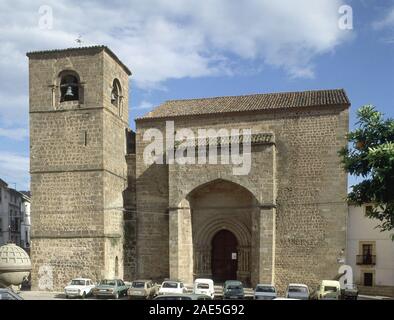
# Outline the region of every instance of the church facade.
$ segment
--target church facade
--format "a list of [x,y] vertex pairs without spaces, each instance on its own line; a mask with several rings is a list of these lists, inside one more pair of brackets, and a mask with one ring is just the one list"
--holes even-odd
[[[54,289],[60,289],[73,277],[85,276],[95,279],[119,277],[128,280],[147,278],[159,281],[165,278],[179,279],[190,284],[196,277],[210,277],[218,283],[235,278],[253,286],[259,283],[275,283],[282,291],[290,281],[316,285],[320,280],[334,278],[339,266],[338,260],[346,247],[347,175],[342,169],[337,151],[346,144],[350,103],[344,90],[327,90],[168,101],[136,121],[136,133],[128,129],[128,85],[131,72],[106,46],[29,53],[30,79],[31,178],[32,200],[32,275],[33,287],[40,289],[40,280],[50,272]],[[163,159],[177,151],[170,148],[168,134],[184,132],[184,128],[195,133],[203,129],[213,132],[251,131],[249,150],[245,141],[241,147],[251,157],[247,174],[234,174],[234,163],[182,163],[167,161],[146,162],[146,151],[153,141],[146,138],[152,130],[162,133]]]

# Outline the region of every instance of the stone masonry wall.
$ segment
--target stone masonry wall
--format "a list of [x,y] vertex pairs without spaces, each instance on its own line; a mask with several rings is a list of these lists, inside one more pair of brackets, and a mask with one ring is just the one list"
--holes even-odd
[[[208,182],[201,178],[202,174],[212,179],[225,177],[249,190],[261,203],[273,198],[277,207],[275,225],[275,257],[273,279],[282,293],[289,282],[302,282],[314,287],[321,279],[332,278],[336,275],[338,267],[337,258],[341,250],[346,247],[346,210],[347,176],[341,167],[337,153],[340,148],[346,144],[345,136],[348,130],[348,110],[338,107],[317,107],[282,111],[264,112],[251,114],[241,113],[231,115],[190,117],[177,119],[175,123],[175,130],[182,128],[251,128],[253,133],[271,132],[275,135],[276,147],[275,165],[277,174],[264,179],[264,161],[259,165],[260,169],[245,177],[234,177],[226,173],[229,169],[219,165],[207,166],[204,173],[200,173],[192,166],[180,170],[170,171],[170,181],[176,176],[176,183],[167,183],[168,167],[164,165],[145,166],[141,160],[144,147],[150,142],[141,142],[145,130],[153,127],[163,130],[165,125],[164,120],[142,120],[137,122],[137,210],[139,222],[139,239],[144,239],[139,244],[139,251],[145,253],[137,255],[144,267],[156,257],[166,257],[170,249],[162,244],[168,242],[165,214],[166,199],[169,199],[169,207],[175,205],[199,184]],[[152,216],[143,214],[144,204],[149,204],[149,210],[161,213],[153,224]],[[165,261],[159,266],[160,272],[149,270],[152,276],[164,276],[167,266]],[[255,153],[255,164],[260,156]]]

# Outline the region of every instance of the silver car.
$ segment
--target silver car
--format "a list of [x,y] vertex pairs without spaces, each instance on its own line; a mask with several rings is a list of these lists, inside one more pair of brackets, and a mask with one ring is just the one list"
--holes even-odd
[[276,298],[277,296],[277,292],[275,286],[268,284],[258,284],[256,287],[254,297],[255,300],[272,300]]
[[286,291],[286,298],[296,299],[303,300],[309,300],[310,294],[308,286],[304,284],[289,284]]
[[24,300],[24,299],[14,292],[12,290],[8,289],[0,289],[0,300]]

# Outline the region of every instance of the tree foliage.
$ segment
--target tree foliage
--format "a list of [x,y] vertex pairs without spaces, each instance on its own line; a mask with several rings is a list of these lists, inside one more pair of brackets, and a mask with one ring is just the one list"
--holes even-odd
[[363,178],[361,183],[352,186],[352,190],[348,196],[348,200],[358,205],[369,203],[373,205],[373,209],[367,212],[368,218],[378,219],[380,222],[379,228],[383,231],[389,231],[394,229],[394,119],[384,119],[383,114],[377,111],[373,105],[366,105],[358,110],[357,115],[358,120],[356,129],[348,134],[349,146],[340,151],[340,155],[345,169],[351,174]]

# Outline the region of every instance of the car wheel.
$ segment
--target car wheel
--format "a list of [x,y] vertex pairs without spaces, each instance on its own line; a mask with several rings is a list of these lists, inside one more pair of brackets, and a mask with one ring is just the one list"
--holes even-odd
[[83,292],[82,297],[82,299],[85,299],[87,295],[86,296],[86,292]]
[[67,298],[65,299],[69,299],[69,296],[68,295],[64,296]]

